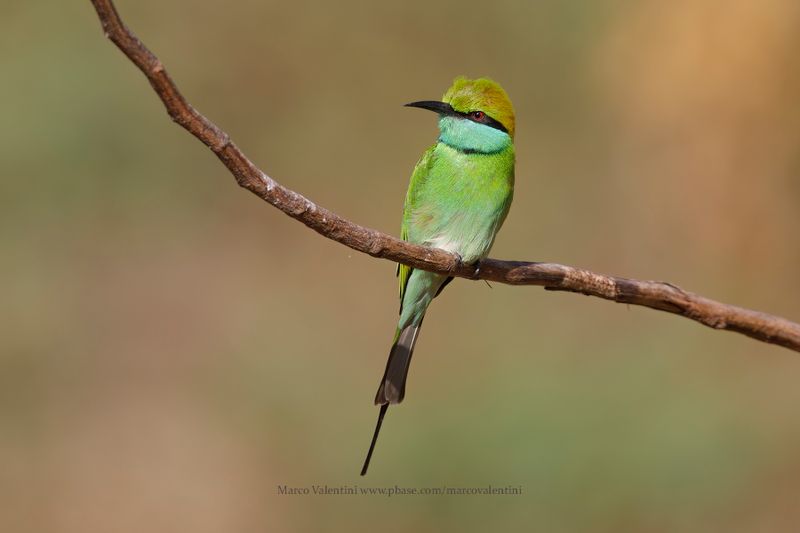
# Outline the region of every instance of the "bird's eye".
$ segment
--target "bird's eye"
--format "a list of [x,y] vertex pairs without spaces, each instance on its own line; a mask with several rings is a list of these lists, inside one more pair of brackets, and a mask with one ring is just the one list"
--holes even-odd
[[483,120],[485,116],[484,112],[480,111],[474,111],[470,113],[470,117],[474,120],[479,121]]

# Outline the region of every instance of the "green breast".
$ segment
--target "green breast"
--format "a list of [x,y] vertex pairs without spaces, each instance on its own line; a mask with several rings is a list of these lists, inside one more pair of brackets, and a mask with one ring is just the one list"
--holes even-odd
[[496,235],[508,212],[513,194],[514,174],[514,152],[512,143],[495,153],[479,153],[462,151],[440,142],[427,152],[415,170],[408,196],[404,218],[404,231],[409,241],[443,249],[460,254],[464,261],[473,262],[487,255]]

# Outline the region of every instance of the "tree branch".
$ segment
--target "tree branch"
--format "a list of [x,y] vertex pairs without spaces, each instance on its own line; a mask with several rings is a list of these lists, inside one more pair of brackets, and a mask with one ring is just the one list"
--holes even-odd
[[540,285],[547,289],[574,292],[618,302],[643,306],[684,316],[712,328],[738,332],[761,341],[800,351],[800,324],[775,316],[722,303],[691,293],[665,282],[641,281],[603,275],[564,265],[545,263],[506,261],[487,259],[481,262],[479,269],[461,263],[458,257],[445,251],[412,244],[372,229],[355,224],[322,207],[318,206],[303,196],[279,184],[254,165],[230,139],[228,135],[196,110],[185,100],[159,60],[123,23],[111,0],[92,0],[106,36],[142,71],[162,101],[170,117],[211,149],[234,176],[238,184],[320,234],[360,252],[425,270],[470,279],[482,279],[514,285]]

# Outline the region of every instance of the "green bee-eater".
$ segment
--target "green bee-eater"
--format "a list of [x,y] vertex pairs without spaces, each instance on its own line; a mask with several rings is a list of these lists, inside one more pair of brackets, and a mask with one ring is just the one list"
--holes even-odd
[[[440,101],[419,101],[405,105],[435,111],[439,116],[439,137],[437,142],[422,155],[413,172],[405,202],[400,236],[408,242],[442,249],[459,255],[464,263],[472,264],[486,257],[508,212],[513,196],[515,155],[513,145],[515,121],[513,106],[505,91],[494,81],[484,78],[474,80],[458,77]],[[401,304],[399,321],[384,373],[374,403],[381,406],[374,434],[361,474],[366,473],[384,416],[389,405],[403,401],[406,380],[413,351],[428,305],[453,278],[400,265],[398,271]]]

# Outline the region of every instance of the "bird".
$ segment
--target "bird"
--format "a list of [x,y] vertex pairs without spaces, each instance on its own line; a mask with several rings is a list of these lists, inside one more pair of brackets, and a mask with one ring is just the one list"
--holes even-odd
[[[404,106],[432,111],[438,115],[439,136],[435,144],[425,151],[414,168],[405,200],[401,228],[401,238],[407,242],[445,250],[457,255],[463,264],[479,265],[479,261],[487,256],[508,213],[513,198],[515,166],[514,136],[515,132],[515,115],[513,105],[505,90],[490,78],[469,79],[459,75],[439,101],[427,100],[409,103]],[[412,356],[428,306],[453,278],[399,264],[396,271],[399,281],[400,315],[383,376],[380,381],[374,402],[380,409],[370,446],[361,471],[363,477],[367,472],[384,417],[390,405],[401,403],[405,395],[406,381]]]

